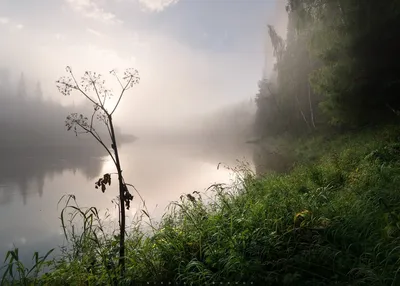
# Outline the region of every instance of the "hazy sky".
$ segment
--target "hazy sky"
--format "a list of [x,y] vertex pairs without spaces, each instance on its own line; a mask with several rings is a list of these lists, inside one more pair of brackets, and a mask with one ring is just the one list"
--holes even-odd
[[141,83],[126,95],[118,117],[131,127],[167,126],[181,122],[189,115],[203,112],[224,104],[253,97],[257,91],[257,81],[261,78],[264,66],[267,37],[266,24],[276,24],[284,18],[284,0],[0,0],[0,63],[11,68],[16,76],[23,70],[28,77],[40,80],[47,95],[57,100],[66,100],[56,90],[54,81],[65,74],[65,66],[69,65],[79,74],[88,69],[104,73],[115,68],[121,71],[132,66],[140,71]]

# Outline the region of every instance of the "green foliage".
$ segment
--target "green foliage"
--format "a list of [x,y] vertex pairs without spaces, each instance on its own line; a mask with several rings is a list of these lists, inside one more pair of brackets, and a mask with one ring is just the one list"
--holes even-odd
[[370,0],[362,1],[357,0],[339,1],[326,0],[322,1],[310,0],[300,2],[291,0],[292,9],[290,13],[301,14],[297,22],[304,22],[299,31],[309,34],[309,50],[322,62],[323,66],[314,70],[311,76],[311,82],[316,92],[324,97],[321,102],[322,110],[331,118],[330,122],[334,124],[357,126],[361,124],[378,122],[393,116],[388,107],[398,108],[400,102],[396,96],[399,91],[400,69],[397,49],[400,38],[397,29],[400,19],[398,8],[398,1],[374,1]]
[[52,253],[54,249],[52,249],[43,256],[39,257],[39,253],[35,252],[32,258],[34,265],[30,268],[25,267],[19,258],[19,252],[18,248],[16,248],[7,252],[4,262],[6,264],[1,268],[4,272],[1,281],[1,285],[41,285],[41,279],[39,275],[44,269],[45,271],[46,266],[50,266],[51,262],[47,257]]

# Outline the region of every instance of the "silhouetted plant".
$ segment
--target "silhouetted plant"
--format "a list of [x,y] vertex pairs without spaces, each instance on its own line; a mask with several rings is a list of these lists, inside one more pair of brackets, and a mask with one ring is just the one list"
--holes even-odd
[[[125,206],[129,210],[130,202],[133,198],[129,191],[127,186],[130,185],[125,183],[122,172],[113,120],[112,116],[118,107],[125,92],[139,82],[138,70],[128,69],[124,72],[124,75],[121,79],[114,70],[110,72],[117,80],[121,88],[121,91],[115,104],[107,109],[105,102],[113,96],[113,92],[105,87],[105,80],[103,80],[101,74],[94,72],[86,71],[82,77],[79,84],[71,69],[69,66],[65,69],[69,75],[65,77],[61,77],[56,83],[59,90],[63,95],[70,95],[72,91],[77,91],[93,104],[93,114],[89,117],[76,113],[71,113],[66,119],[65,124],[68,130],[73,130],[77,136],[80,134],[91,134],[97,141],[107,152],[113,161],[116,168],[119,184],[119,224],[120,228],[119,243],[119,265],[122,277],[124,275],[125,267]],[[111,143],[111,151],[94,126],[95,119],[100,122],[106,127]],[[103,193],[106,191],[106,184],[111,185],[111,174],[107,173],[95,183],[95,189],[100,187]],[[94,94],[91,97],[90,93]]]

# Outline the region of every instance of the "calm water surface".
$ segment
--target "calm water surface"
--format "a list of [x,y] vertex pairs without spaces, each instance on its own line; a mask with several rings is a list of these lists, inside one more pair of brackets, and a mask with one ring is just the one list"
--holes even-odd
[[[19,247],[23,261],[30,261],[34,251],[44,252],[63,243],[63,236],[61,228],[60,215],[61,205],[57,206],[59,199],[66,194],[75,194],[80,206],[94,206],[102,210],[110,209],[111,213],[116,216],[115,207],[111,202],[118,193],[115,176],[114,183],[104,194],[94,188],[94,183],[104,172],[115,172],[112,162],[106,157],[91,157],[84,153],[66,152],[60,155],[59,152],[45,152],[32,154],[7,152],[0,160],[0,260],[9,248]],[[233,178],[233,173],[223,168],[216,169],[219,162],[224,162],[231,166],[235,164],[236,159],[249,160],[250,151],[245,149],[242,153],[235,152],[210,152],[197,146],[179,144],[159,145],[139,140],[134,143],[122,146],[120,150],[122,160],[123,172],[126,182],[131,183],[139,190],[146,203],[151,216],[159,219],[171,201],[178,200],[181,194],[196,191],[203,191],[213,183],[229,183]],[[132,191],[134,195],[134,202],[128,214],[131,218],[139,207],[139,197]]]

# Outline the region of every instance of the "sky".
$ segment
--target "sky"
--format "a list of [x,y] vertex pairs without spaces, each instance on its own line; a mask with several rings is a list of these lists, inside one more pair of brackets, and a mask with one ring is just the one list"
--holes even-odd
[[[276,25],[278,32],[285,33],[285,0],[0,0],[0,65],[10,68],[15,77],[22,72],[33,81],[40,80],[46,96],[63,103],[80,102],[80,97],[76,95],[65,99],[56,89],[55,80],[66,74],[65,67],[70,65],[77,76],[82,75],[84,71],[90,70],[105,74],[114,69],[122,73],[127,67],[139,70],[141,82],[126,94],[116,115],[119,124],[123,127],[135,128],[168,127],[185,123],[187,118],[213,110],[236,101],[251,100],[257,92],[257,83],[263,75],[264,70],[269,70],[272,65],[271,48],[268,44],[266,24]],[[118,86],[112,78],[106,77],[108,85],[118,92]]]

